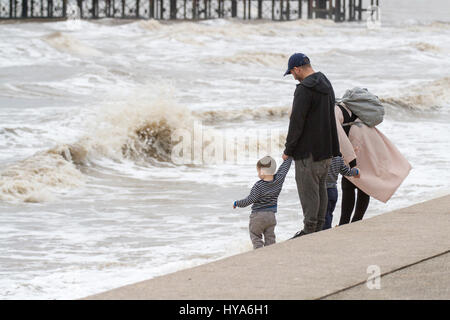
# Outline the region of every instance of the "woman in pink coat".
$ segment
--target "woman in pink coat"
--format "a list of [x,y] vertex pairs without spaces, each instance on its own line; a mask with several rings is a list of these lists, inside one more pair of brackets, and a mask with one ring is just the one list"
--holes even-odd
[[361,123],[347,125],[345,124],[356,120],[361,121],[343,104],[335,106],[335,115],[337,124],[337,128],[341,152],[345,162],[351,167],[358,166],[361,172],[359,179],[348,177],[342,177],[342,203],[341,216],[339,225],[349,223],[355,204],[355,190],[357,190],[357,196],[355,213],[351,222],[357,221],[362,219],[367,209],[371,197],[386,203],[392,196],[409,173],[412,167],[395,146],[377,129]]

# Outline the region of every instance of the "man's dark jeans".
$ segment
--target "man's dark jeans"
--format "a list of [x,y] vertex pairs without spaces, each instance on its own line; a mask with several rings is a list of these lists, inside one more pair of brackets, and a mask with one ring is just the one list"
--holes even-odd
[[314,162],[311,154],[308,158],[297,160],[295,160],[295,175],[299,197],[303,211],[304,221],[304,225],[303,230],[305,234],[321,231],[324,224],[328,200],[326,184],[326,179],[329,167],[331,163],[331,158]]
[[332,224],[333,214],[337,201],[338,197],[338,191],[336,187],[334,188],[327,188],[328,202],[327,210],[325,219],[325,223],[323,227],[323,230],[331,228]]

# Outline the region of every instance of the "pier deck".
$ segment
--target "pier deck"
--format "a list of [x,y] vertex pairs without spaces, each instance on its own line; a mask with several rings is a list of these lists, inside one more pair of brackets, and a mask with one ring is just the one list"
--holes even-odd
[[368,11],[372,16],[379,4],[379,0],[370,0],[370,4],[364,9],[362,0],[0,0],[0,20],[17,19],[95,19],[103,18],[134,19],[183,20],[195,20],[221,18],[288,20],[317,18],[326,19],[331,19],[337,22],[345,21],[362,20],[364,12]]

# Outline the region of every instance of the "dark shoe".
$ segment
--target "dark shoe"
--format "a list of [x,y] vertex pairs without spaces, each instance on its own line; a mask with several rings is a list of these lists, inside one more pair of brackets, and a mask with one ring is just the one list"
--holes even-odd
[[306,234],[303,230],[299,231],[290,239],[292,239],[302,236]]

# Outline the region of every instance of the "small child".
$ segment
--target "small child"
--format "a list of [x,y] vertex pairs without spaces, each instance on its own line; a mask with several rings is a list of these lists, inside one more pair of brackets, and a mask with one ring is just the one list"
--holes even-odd
[[[245,207],[253,203],[252,208],[252,212],[250,216],[249,227],[250,237],[253,244],[253,248],[256,249],[276,243],[274,230],[276,225],[277,200],[282,188],[283,183],[291,165],[292,160],[291,156],[283,162],[275,174],[276,162],[271,156],[265,156],[257,162],[257,168],[258,176],[261,180],[257,181],[252,188],[250,194],[247,198],[233,202],[233,208],[240,207]],[[264,242],[262,239],[264,234]]]
[[328,173],[326,181],[328,198],[328,203],[324,226],[323,225],[323,230],[331,228],[332,221],[333,217],[333,212],[335,208],[338,197],[337,182],[338,177],[339,173],[346,176],[353,176],[356,178],[360,178],[360,171],[357,167],[352,168],[348,167],[341,156],[333,157]]

